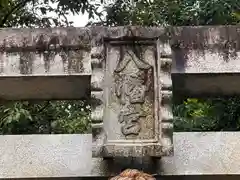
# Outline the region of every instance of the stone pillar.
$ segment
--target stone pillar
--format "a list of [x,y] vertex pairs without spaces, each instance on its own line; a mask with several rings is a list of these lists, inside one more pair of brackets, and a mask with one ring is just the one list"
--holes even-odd
[[103,132],[103,113],[104,109],[103,94],[103,90],[104,68],[104,51],[103,36],[104,38],[106,32],[106,28],[104,27],[92,27],[91,30],[92,37],[91,62],[92,73],[91,82],[91,112],[92,128],[93,142],[92,153],[93,157],[99,157],[103,144],[104,133]]

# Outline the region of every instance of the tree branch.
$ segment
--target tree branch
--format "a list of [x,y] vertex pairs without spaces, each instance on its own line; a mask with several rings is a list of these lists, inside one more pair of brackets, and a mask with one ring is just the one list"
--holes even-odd
[[32,0],[26,0],[24,1],[23,1],[19,3],[14,7],[12,8],[10,12],[5,15],[1,23],[0,22],[0,27],[4,27],[4,25],[7,21],[7,20],[12,13],[17,10],[25,6],[26,4],[27,3],[31,1]]

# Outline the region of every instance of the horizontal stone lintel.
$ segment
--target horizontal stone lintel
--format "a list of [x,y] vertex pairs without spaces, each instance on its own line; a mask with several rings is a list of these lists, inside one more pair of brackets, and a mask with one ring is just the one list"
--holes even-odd
[[43,49],[48,48],[52,45],[59,45],[64,47],[73,46],[79,46],[79,48],[88,50],[89,45],[95,47],[103,44],[103,40],[108,41],[117,41],[122,40],[126,41],[139,40],[145,41],[152,40],[159,38],[162,42],[166,44],[169,39],[169,31],[167,28],[159,27],[151,27],[129,26],[109,27],[104,27],[96,26],[98,27],[78,28],[74,27],[60,28],[36,28],[32,29],[22,28],[17,29],[9,28],[4,28],[0,29],[0,50],[9,50],[7,51],[15,50],[19,48],[26,49],[29,47],[36,47],[39,49]]
[[222,26],[192,26],[170,27],[169,30],[171,36],[168,37],[171,38],[171,45],[173,49],[177,49],[180,48],[193,50],[194,49],[206,49],[233,48],[237,50],[240,50],[240,40],[239,36],[240,32],[240,26],[238,25],[226,25]]
[[225,177],[228,175],[235,175],[240,176],[240,158],[239,154],[240,150],[240,132],[182,132],[174,134],[173,138],[174,142],[174,156],[170,157],[163,157],[150,162],[146,160],[135,160],[131,158],[108,160],[104,160],[100,158],[92,158],[92,134],[87,134],[83,135],[79,134],[39,135],[8,135],[0,136],[0,179],[13,178],[11,179],[24,178],[24,179],[31,178],[61,178],[90,178],[94,177],[105,178],[119,174],[124,168],[138,168],[146,172],[153,174],[160,178],[169,178],[169,176],[178,178],[184,176],[185,178],[199,176],[203,178],[210,176]]
[[240,43],[239,34],[240,26],[202,26],[198,27],[176,27],[173,32],[172,41],[178,41],[178,46],[174,48],[172,44],[172,57],[173,57],[171,74],[172,78],[173,95],[176,99],[184,97],[208,97],[231,96],[240,95],[239,81],[240,73],[240,62],[239,64],[240,56],[239,54],[240,50]]
[[91,46],[87,44],[85,45],[77,44],[79,45],[56,45],[50,44],[52,45],[37,45],[33,46],[17,47],[0,47],[0,51],[3,52],[11,53],[18,52],[36,52],[36,54],[38,54],[47,51],[61,52],[62,51],[69,51],[80,50],[89,51],[91,50]]
[[169,41],[172,47],[197,48],[202,48],[214,45],[218,45],[220,44],[224,47],[232,47],[239,49],[239,32],[240,26],[236,25],[230,26],[192,26],[170,27],[152,27],[130,26],[106,27],[102,27],[100,26],[83,28],[71,27],[45,28],[36,28],[32,29],[28,28],[22,28],[18,29],[10,28],[0,28],[0,47],[18,47],[33,46],[43,44],[47,45],[51,44],[70,45],[88,44],[93,40],[92,44],[97,45],[93,42],[100,41],[104,38],[106,40],[126,40],[139,39],[146,40],[158,38],[165,43]]
[[4,28],[0,29],[0,48],[1,50],[15,48],[34,47],[38,47],[38,48],[52,45],[71,46],[77,45],[81,46],[90,45],[91,43],[91,30],[88,28],[77,28],[73,27],[63,28],[57,27],[59,28],[36,28],[32,29],[28,28],[22,28],[18,29],[10,28]]
[[1,76],[0,81],[0,101],[11,100],[73,100],[82,99],[90,97],[90,84],[91,74],[80,74],[76,75],[52,75],[46,76],[48,75],[40,76]]

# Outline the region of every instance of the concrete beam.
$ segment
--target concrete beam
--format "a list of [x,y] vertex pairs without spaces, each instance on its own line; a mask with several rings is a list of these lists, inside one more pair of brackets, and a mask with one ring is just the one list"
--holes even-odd
[[0,179],[11,178],[27,178],[40,177],[44,178],[49,177],[62,177],[87,176],[91,174],[91,160],[92,156],[91,147],[92,138],[90,134],[82,135],[67,135],[60,134],[62,135],[12,135],[0,136]]
[[138,168],[156,175],[160,178],[179,177],[198,179],[200,177],[208,179],[213,176],[219,177],[227,177],[227,175],[240,175],[240,132],[183,132],[181,133],[174,133],[174,157],[164,157],[159,160],[155,160],[154,163],[147,160],[119,159],[113,162],[91,157],[92,139],[90,134],[83,135],[79,134],[69,135],[12,135],[0,136],[0,179],[11,178],[41,178],[45,179],[58,178],[73,178],[86,177],[106,178],[118,174],[123,168]]
[[196,27],[180,27],[172,28],[171,44],[173,61],[172,68],[173,94],[176,96],[199,97],[216,96],[223,96],[240,95],[240,86],[238,82],[240,74],[240,65],[239,61],[240,57],[240,35],[239,26],[198,26]]
[[90,97],[91,75],[91,31],[87,28],[77,28],[69,27],[71,28],[18,29],[0,29],[0,96],[0,100],[27,100],[31,99],[40,100],[45,100],[80,99],[87,96]]
[[[160,27],[121,27],[107,27],[75,28],[71,27],[67,28],[31,29],[0,29],[0,76],[21,76],[21,79],[31,75],[33,76],[70,75],[91,74],[91,57],[92,59],[92,66],[97,63],[93,60],[101,60],[103,57],[94,56],[93,49],[101,47],[104,39],[112,38],[118,40],[124,37],[128,39],[139,37],[145,40],[148,38],[159,38],[160,44],[161,57],[173,58],[172,70],[173,92],[177,96],[207,96],[236,95],[240,94],[240,87],[238,83],[240,67],[239,62],[240,36],[239,26],[209,26],[164,28]],[[101,73],[102,68],[93,67],[92,91],[100,91],[101,84],[95,76]],[[51,90],[51,86],[56,87],[53,80],[47,86],[41,87],[48,91],[53,91],[54,95],[59,93],[55,90]],[[166,49],[163,45],[168,46],[169,42],[171,45],[170,51]],[[68,85],[68,89],[78,82]],[[31,84],[36,84],[40,82],[31,81]],[[37,94],[30,98],[39,98]],[[11,97],[5,97],[1,95],[3,99],[8,99]],[[61,87],[67,87],[64,82]],[[21,80],[17,87],[21,87]],[[19,100],[24,97],[18,96]],[[2,88],[4,84],[0,84]],[[169,85],[168,89],[172,88]],[[85,89],[88,89],[88,85]],[[42,99],[46,98],[42,96]]]

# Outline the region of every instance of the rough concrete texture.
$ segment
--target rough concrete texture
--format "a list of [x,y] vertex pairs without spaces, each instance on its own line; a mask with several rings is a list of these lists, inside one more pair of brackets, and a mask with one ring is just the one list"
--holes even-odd
[[240,95],[240,87],[237,82],[239,78],[240,66],[239,60],[240,46],[240,38],[239,40],[240,31],[239,26],[201,26],[199,27],[180,27],[172,28],[171,44],[173,61],[172,70],[173,92],[176,96],[210,96],[233,95]]
[[174,151],[174,157],[163,157],[159,160],[152,161],[140,159],[135,161],[132,159],[127,158],[119,160],[106,162],[102,160],[98,159],[93,159],[93,172],[91,173],[98,175],[101,171],[101,175],[104,171],[107,176],[106,168],[109,172],[117,174],[123,169],[131,167],[132,168],[138,168],[150,173],[155,174],[163,175],[163,177],[171,175],[175,176],[186,175],[220,175],[240,174],[239,152],[240,148],[239,143],[240,132],[184,132],[180,133],[174,133],[173,137]]
[[90,95],[91,60],[90,50],[91,48],[91,31],[87,28],[67,28],[33,29],[10,29],[0,29],[0,87],[0,99],[3,100],[47,99],[53,100],[58,99],[79,99],[91,96]]
[[167,175],[195,175],[228,174],[240,174],[239,152],[240,148],[239,143],[240,143],[239,139],[240,133],[238,132],[199,132],[201,133],[193,132],[186,133],[175,133],[174,138],[175,151],[174,158],[165,157],[160,165],[161,167],[161,173]]
[[[100,91],[101,78],[95,78],[96,75],[101,77],[101,69],[93,68],[93,66],[101,63],[96,55],[103,55],[104,49],[100,54],[95,50],[104,46],[104,40],[142,39],[143,40],[159,38],[162,59],[165,56],[173,56],[173,62],[172,71],[173,89],[177,96],[207,96],[232,95],[239,94],[239,88],[237,83],[233,85],[229,89],[225,86],[233,77],[233,81],[237,81],[240,68],[238,61],[239,57],[240,42],[239,37],[239,26],[209,26],[187,27],[144,27],[130,26],[112,27],[110,28],[97,26],[88,28],[57,28],[35,29],[0,29],[0,73],[4,76],[12,76],[37,75],[35,76],[51,75],[88,73],[92,73],[90,59],[92,58],[92,66],[93,70],[92,86]],[[209,78],[209,73],[215,73],[214,77]],[[165,47],[171,45],[171,49]],[[92,49],[92,56],[89,53]],[[221,77],[221,81],[216,81]]]
[[91,73],[90,55],[91,43],[91,31],[86,28],[52,28],[48,29],[0,29],[0,72],[2,76],[39,75],[55,75],[83,73]]
[[9,178],[16,178],[39,177],[57,177],[86,176],[91,174],[91,161],[92,155],[91,150],[92,146],[91,144],[92,138],[91,134],[81,135],[74,135],[12,135],[0,136],[0,179]]
[[200,176],[203,178],[207,175],[229,175],[240,174],[240,145],[240,132],[185,132],[181,133],[174,133],[173,139],[174,141],[174,157],[163,157],[155,162],[142,160],[135,161],[131,158],[127,158],[113,162],[91,157],[91,135],[27,135],[5,136],[0,136],[0,178],[6,178],[53,177],[99,177],[97,178],[113,176],[119,174],[124,168],[136,168],[152,174],[162,175],[162,178],[167,178],[172,175],[177,178],[183,175],[196,175],[191,177]]
[[59,48],[59,49],[63,48],[84,49],[89,50],[91,41],[91,33],[90,29],[86,28],[73,28],[75,27],[62,28],[36,28],[32,29],[28,28],[16,29],[10,28],[0,29],[0,46],[3,51],[12,52],[18,52],[22,50],[36,50],[36,49],[40,51],[49,50],[49,48]]

